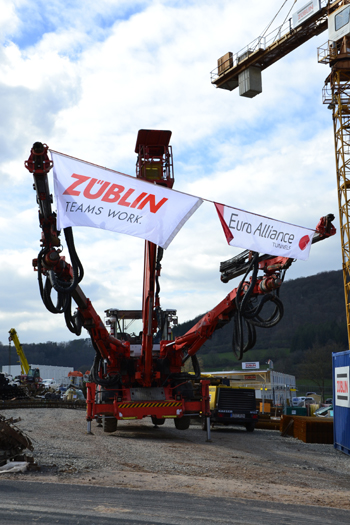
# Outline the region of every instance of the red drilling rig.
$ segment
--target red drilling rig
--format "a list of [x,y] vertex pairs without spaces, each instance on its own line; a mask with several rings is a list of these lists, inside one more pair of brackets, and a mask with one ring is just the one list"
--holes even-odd
[[[52,210],[52,197],[49,190],[48,174],[54,163],[48,158],[48,145],[35,142],[25,166],[33,175],[39,210],[39,222],[42,230],[41,249],[33,264],[37,272],[41,297],[47,309],[53,313],[63,313],[69,330],[79,336],[83,327],[90,335],[96,353],[87,388],[87,411],[88,433],[93,419],[102,420],[105,433],[117,431],[117,421],[151,417],[153,424],[160,425],[172,417],[177,429],[182,430],[189,428],[191,415],[210,418],[208,380],[202,379],[196,353],[212,334],[232,320],[234,325],[233,349],[239,359],[256,343],[255,327],[273,327],[283,317],[283,306],[278,294],[285,272],[292,263],[292,259],[246,251],[220,265],[221,281],[227,282],[235,277],[243,275],[241,283],[184,335],[172,339],[172,327],[177,323],[176,310],[162,310],[159,297],[159,281],[163,248],[145,240],[142,311],[112,309],[106,310],[108,330],[79,286],[83,276],[83,267],[76,252],[71,228],[63,228],[71,263],[67,262],[61,254],[60,232],[56,226],[56,214]],[[174,181],[172,151],[170,144],[171,131],[139,130],[135,150],[137,154],[136,177],[171,189]],[[312,242],[316,242],[334,234],[333,215],[321,218]],[[138,335],[126,333],[127,322],[135,319],[142,320],[142,330]],[[274,305],[267,318],[262,317],[263,306],[268,303]],[[188,359],[192,360],[193,373],[185,372],[183,366]],[[72,314],[72,298],[78,307]],[[210,422],[207,418],[208,440],[210,436]],[[52,298],[53,288],[57,297],[55,304]]]

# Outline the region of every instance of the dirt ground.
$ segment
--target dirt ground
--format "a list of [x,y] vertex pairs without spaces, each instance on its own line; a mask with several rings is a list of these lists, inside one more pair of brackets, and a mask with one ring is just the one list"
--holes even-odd
[[2,478],[118,487],[181,492],[192,494],[243,498],[288,503],[306,504],[350,510],[350,457],[334,449],[332,445],[306,444],[294,438],[281,436],[279,431],[257,429],[251,434],[241,427],[216,429],[211,431],[211,442],[206,442],[206,433],[198,426],[192,426],[186,431],[176,430],[172,421],[167,421],[162,427],[154,427],[149,418],[135,422],[119,422],[117,432],[107,435],[96,422],[92,423],[92,435],[88,435],[84,410],[47,409],[2,410],[3,417],[21,417],[16,426],[29,436],[34,446],[33,457],[41,470],[14,474],[1,474]]

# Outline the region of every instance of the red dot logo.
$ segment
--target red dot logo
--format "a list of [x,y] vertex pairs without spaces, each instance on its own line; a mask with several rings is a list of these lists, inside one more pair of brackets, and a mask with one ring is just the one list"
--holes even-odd
[[306,248],[310,241],[310,237],[307,235],[306,235],[302,237],[299,242],[299,247],[302,251],[303,250]]

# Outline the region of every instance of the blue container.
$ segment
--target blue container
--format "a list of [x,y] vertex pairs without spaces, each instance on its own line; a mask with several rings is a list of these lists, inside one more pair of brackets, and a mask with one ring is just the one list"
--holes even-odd
[[333,403],[334,417],[333,421],[334,425],[334,448],[335,448],[349,455],[350,455],[350,402],[349,381],[350,359],[350,351],[343,351],[345,352],[332,353],[333,373]]

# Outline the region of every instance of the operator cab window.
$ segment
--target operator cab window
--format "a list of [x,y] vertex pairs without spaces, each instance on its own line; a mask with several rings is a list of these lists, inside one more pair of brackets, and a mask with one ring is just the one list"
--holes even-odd
[[338,14],[335,17],[335,31],[337,31],[347,24],[348,22],[349,24],[350,14],[350,6],[343,10]]

